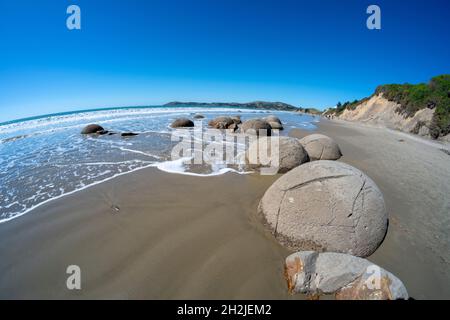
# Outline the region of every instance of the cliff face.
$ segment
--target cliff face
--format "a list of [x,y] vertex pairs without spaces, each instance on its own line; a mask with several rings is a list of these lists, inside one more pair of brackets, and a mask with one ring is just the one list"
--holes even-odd
[[[431,139],[429,130],[435,110],[426,108],[419,110],[412,117],[407,117],[395,111],[401,106],[395,102],[386,100],[382,94],[375,94],[369,99],[359,104],[353,109],[345,109],[338,117],[338,118],[349,121],[357,121],[362,123],[404,131],[405,132],[417,134]],[[450,134],[441,138],[440,140],[450,141]]]
[[386,127],[420,135],[433,139],[437,139],[450,142],[450,74],[443,74],[434,77],[427,83],[409,84],[411,83],[397,84],[385,84],[377,87],[374,94],[361,100],[348,101],[343,104],[339,102],[335,108],[329,109],[324,113],[327,116],[336,116],[339,118],[351,121],[358,121],[374,125]]

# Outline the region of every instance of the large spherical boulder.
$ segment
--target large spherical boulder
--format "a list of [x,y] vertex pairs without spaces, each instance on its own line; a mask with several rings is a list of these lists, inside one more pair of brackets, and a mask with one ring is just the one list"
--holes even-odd
[[267,122],[268,122],[272,129],[283,130],[283,126],[281,120],[277,117],[272,115],[267,117],[266,117],[263,119]]
[[213,128],[218,129],[228,129],[228,127],[235,123],[231,117],[221,116],[209,121],[208,125]]
[[282,130],[284,129],[282,124],[281,124],[277,122],[269,122],[269,124],[271,127],[271,128],[275,130],[275,129],[278,130]]
[[279,241],[290,249],[299,250],[331,251],[351,254],[356,256],[365,257],[373,253],[382,242],[387,230],[387,214],[383,197],[375,183],[367,176],[359,170],[349,165],[339,162],[322,160],[304,164],[290,171],[276,181],[266,192],[259,204],[259,211],[268,227]]
[[104,128],[101,126],[97,124],[89,124],[82,129],[81,134],[89,134],[100,133],[105,132]]
[[300,142],[303,146],[307,152],[309,156],[311,161],[320,160],[336,160],[340,158],[342,154],[338,145],[334,140],[327,136],[320,134],[311,134],[301,139]]
[[282,136],[277,136],[275,137],[262,137],[252,142],[249,147],[246,153],[246,159],[249,166],[253,168],[257,168],[269,166],[275,166],[278,168],[277,173],[284,173],[308,161],[309,161],[308,155],[298,140],[294,138]]
[[235,124],[240,124],[242,123],[241,118],[241,116],[240,115],[237,115],[229,117],[232,119]]
[[176,119],[173,123],[172,121],[171,127],[174,128],[192,127],[194,127],[194,123],[190,120],[186,118],[178,118],[180,119]]
[[303,251],[292,254],[286,258],[285,265],[285,277],[287,281],[288,289],[289,293],[301,293],[311,295],[334,294],[337,300],[385,300],[408,299],[408,293],[403,283],[393,274],[365,259],[346,254],[326,252],[327,253],[320,253],[312,251]]
[[262,119],[251,119],[242,123],[241,127],[240,128],[242,133],[257,135],[259,136],[260,134],[270,136],[272,128],[268,122]]
[[266,117],[265,116],[264,120],[270,123],[271,122],[276,122],[280,124],[282,124],[281,120],[278,117],[271,115]]

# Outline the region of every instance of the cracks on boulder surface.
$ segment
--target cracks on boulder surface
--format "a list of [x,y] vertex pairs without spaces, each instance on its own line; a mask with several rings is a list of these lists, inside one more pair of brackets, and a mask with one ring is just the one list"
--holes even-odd
[[[319,254],[318,252],[315,252],[311,254],[310,262],[309,260],[307,264],[305,264],[304,272],[305,274],[304,286],[306,293],[313,293],[317,290],[318,284],[316,280],[317,276],[316,271],[316,262],[318,258]],[[314,281],[314,283],[311,282]],[[314,274],[314,279],[313,277]]]
[[328,176],[316,178],[303,182],[292,187],[285,189],[281,189],[286,192],[293,190],[298,189],[305,186],[306,185],[316,182],[321,182],[327,180],[333,179],[337,179],[350,176],[350,175],[343,174],[343,175]]
[[[363,183],[354,200],[352,206],[352,210],[348,217],[349,217],[353,216],[356,203],[359,197],[362,196],[361,212],[362,211],[364,210],[364,190],[366,183],[367,179],[364,179]],[[356,216],[355,222],[352,229],[352,233],[354,234],[353,242],[354,240],[354,247],[357,248],[358,246],[358,238],[356,234],[356,229],[358,225],[361,218],[360,214],[357,218]]]
[[278,231],[278,227],[280,212],[282,204],[286,196],[286,192],[285,191],[279,203],[277,213],[275,226],[274,231],[274,235],[276,238]]
[[366,184],[366,180],[364,180],[362,185],[356,196],[353,201],[351,213],[347,216],[349,217],[353,216],[354,211],[356,203],[356,202],[361,194]]
[[325,149],[325,145],[322,145],[322,150],[320,155],[318,159],[321,160]]

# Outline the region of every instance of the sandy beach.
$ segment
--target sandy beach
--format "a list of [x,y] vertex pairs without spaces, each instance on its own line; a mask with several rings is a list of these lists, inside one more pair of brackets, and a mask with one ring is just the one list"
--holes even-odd
[[[291,253],[281,246],[263,227],[257,216],[257,206],[265,191],[280,176],[240,175],[232,173],[211,177],[198,177],[162,172],[155,168],[146,168],[124,175],[45,204],[21,217],[0,225],[0,299],[17,298],[124,299],[298,299],[303,297],[289,295],[283,275],[283,261]],[[334,138],[339,145],[344,156],[340,160],[361,170],[374,180],[383,193],[389,215],[389,230],[381,247],[368,259],[397,275],[404,283],[411,297],[418,299],[450,299],[450,293],[450,222],[450,156],[435,145],[414,137],[384,129],[365,127],[322,119],[316,131]],[[82,290],[69,291],[66,287],[66,267],[74,264],[80,266],[82,274]],[[289,136],[302,137],[312,132],[293,129]]]

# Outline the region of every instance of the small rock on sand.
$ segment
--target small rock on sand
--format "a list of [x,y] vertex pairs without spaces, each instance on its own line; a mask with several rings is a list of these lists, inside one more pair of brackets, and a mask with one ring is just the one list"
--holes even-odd
[[324,253],[320,253],[312,251],[303,251],[292,254],[286,258],[285,265],[285,275],[290,293],[302,293],[310,295],[335,294],[336,299],[341,300],[385,300],[408,299],[408,294],[406,289],[401,280],[389,272],[365,259],[346,254],[328,252]]

